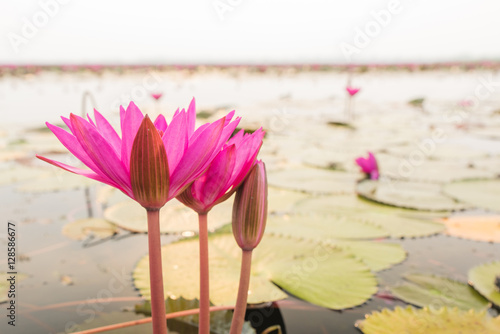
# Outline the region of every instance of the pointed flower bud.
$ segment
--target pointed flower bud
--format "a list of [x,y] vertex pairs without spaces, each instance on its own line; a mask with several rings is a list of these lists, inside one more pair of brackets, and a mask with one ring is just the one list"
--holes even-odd
[[268,194],[267,179],[265,165],[262,161],[258,161],[249,173],[246,179],[237,190],[233,206],[232,227],[233,233],[237,243],[242,250],[253,250],[260,242],[263,236],[267,219],[267,200]]
[[158,131],[147,115],[146,115],[142,121],[135,138],[132,147],[130,161],[130,171],[131,185],[134,197],[136,201],[148,210],[158,210],[167,202],[169,191],[169,170],[167,156],[163,141]]

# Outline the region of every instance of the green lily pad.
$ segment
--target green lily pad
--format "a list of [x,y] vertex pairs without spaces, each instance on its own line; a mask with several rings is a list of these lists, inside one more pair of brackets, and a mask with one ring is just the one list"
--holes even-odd
[[[191,209],[176,200],[171,200],[160,211],[160,233],[186,233],[188,235],[198,232],[198,215]],[[109,221],[126,230],[139,233],[147,233],[147,214],[145,209],[136,202],[131,200],[127,200],[114,205],[106,209],[103,216]],[[226,201],[215,206],[208,214],[208,228],[212,231],[232,221],[232,205],[233,199],[231,198]]]
[[[75,324],[70,328],[72,332],[80,331],[89,330],[100,327],[121,323],[131,321],[145,319],[144,315],[134,313],[130,312],[117,312],[105,313],[99,312],[99,315],[92,319],[92,321],[85,321],[80,324]],[[143,324],[127,327],[108,331],[105,333],[116,334],[134,334],[138,333],[145,334],[152,334],[153,332],[151,323],[147,323]],[[58,334],[63,334],[67,332],[61,332]],[[169,333],[173,333],[170,330]]]
[[412,275],[405,275],[406,282],[390,289],[392,294],[398,298],[406,302],[420,307],[429,306],[438,306],[457,307],[462,310],[466,311],[472,309],[476,311],[486,310],[489,306],[488,301],[469,285],[443,277],[431,275],[414,274]]
[[457,237],[472,240],[491,242],[500,242],[500,215],[487,215],[475,216],[467,215],[465,216],[456,216],[443,219],[441,220],[446,227],[446,234]]
[[482,169],[477,169],[470,166],[468,161],[463,162],[436,160],[429,160],[424,158],[415,165],[411,164],[409,158],[399,157],[386,154],[377,154],[377,162],[383,175],[389,176],[394,179],[398,179],[423,182],[445,183],[465,179],[490,178],[494,178],[497,174],[493,171],[489,171]]
[[[342,309],[357,306],[367,301],[377,290],[376,278],[367,266],[352,256],[338,249],[329,246],[307,241],[266,235],[259,246],[254,250],[248,299],[248,303],[255,304],[283,299],[287,296],[279,287],[300,298],[317,305],[334,309]],[[236,297],[239,279],[241,250],[237,246],[232,235],[219,235],[210,237],[210,299],[214,305],[234,305]],[[198,269],[198,240],[186,240],[167,245],[162,248],[165,292],[167,297],[176,298],[181,296],[188,299],[199,298]],[[133,274],[135,285],[146,299],[150,297],[149,283],[148,256],[140,260]]]
[[352,193],[354,190],[356,180],[359,178],[359,174],[310,168],[298,168],[294,169],[289,169],[278,172],[272,172],[268,173],[268,179],[269,185],[279,188],[293,190],[302,191],[317,194],[329,194]]
[[51,192],[62,191],[87,187],[95,185],[97,181],[95,181],[86,177],[61,170],[56,170],[47,173],[47,174],[40,176],[35,179],[25,183],[17,187],[16,190],[23,192],[34,193]]
[[490,263],[482,264],[473,268],[469,270],[468,275],[468,279],[470,284],[485,297],[490,301],[496,305],[500,307],[500,290],[496,287],[495,282],[497,276],[500,276],[500,261]]
[[66,236],[72,239],[77,240],[81,240],[85,239],[90,236],[94,236],[100,239],[102,239],[110,237],[118,232],[118,228],[113,224],[109,222],[104,219],[96,218],[90,218],[88,219],[81,219],[67,224],[63,226],[62,233]]
[[353,241],[337,240],[331,242],[332,245],[338,247],[346,252],[351,254],[365,263],[372,271],[380,271],[391,267],[396,264],[400,263],[406,259],[407,253],[401,245],[397,244],[378,241]]
[[350,215],[353,219],[372,224],[383,229],[388,232],[390,237],[395,238],[411,238],[428,236],[437,234],[443,232],[446,228],[443,224],[436,222],[408,217],[391,215],[381,213],[359,212],[355,212]]
[[17,166],[11,169],[6,169],[0,170],[0,185],[5,185],[19,183],[24,181],[31,180],[35,179],[47,174],[47,171],[39,168],[26,167],[22,166]]
[[[9,301],[8,295],[9,293],[8,292],[10,288],[10,282],[6,280],[9,279],[11,275],[4,272],[0,272],[0,304]],[[15,280],[17,285],[21,280],[27,278],[27,275],[19,273],[15,275]],[[19,286],[16,287],[19,288]]]
[[440,186],[435,184],[407,182],[408,181],[397,181],[397,183],[387,182],[382,182],[374,180],[365,180],[358,183],[356,188],[358,195],[373,201],[388,205],[410,209],[432,211],[443,211],[463,209],[465,207],[457,203],[452,199],[442,194]]
[[293,215],[281,217],[269,217],[266,228],[266,232],[272,234],[296,237],[297,238],[305,238],[324,241],[330,239],[371,239],[387,237],[388,233],[381,228],[368,224],[352,220],[345,216],[319,215]]
[[268,209],[269,213],[287,213],[291,211],[296,203],[297,203],[310,197],[302,193],[272,188],[268,188]]
[[500,180],[496,179],[497,180],[473,180],[450,183],[444,186],[444,192],[451,197],[469,204],[473,206],[495,211],[500,211]]
[[500,332],[500,317],[493,318],[485,311],[478,312],[472,311],[464,311],[456,309],[449,309],[445,307],[438,310],[432,310],[425,308],[417,310],[411,307],[404,308],[396,307],[393,311],[386,309],[366,315],[364,320],[356,322],[356,327],[360,329],[364,334],[456,334],[494,334]]
[[[229,333],[230,328],[233,315],[233,310],[227,310],[225,311],[210,312],[210,333],[217,334],[222,334]],[[198,299],[188,300],[181,297],[176,299],[167,298],[166,303],[166,313],[171,313],[200,308]],[[194,314],[194,315],[172,318],[176,321],[182,322],[192,328],[197,328],[199,324],[199,314]],[[151,316],[151,305],[149,301],[145,301],[144,303],[135,305],[135,312],[148,316]],[[245,321],[242,330],[242,334],[256,334],[255,329],[252,328],[250,322]]]

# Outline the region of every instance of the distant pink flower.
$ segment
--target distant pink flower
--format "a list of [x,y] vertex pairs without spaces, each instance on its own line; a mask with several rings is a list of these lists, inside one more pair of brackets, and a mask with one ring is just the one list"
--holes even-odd
[[354,96],[356,94],[360,91],[360,88],[355,88],[348,86],[347,85],[346,90],[350,96]]
[[[36,155],[42,160],[73,173],[82,175],[107,184],[117,188],[130,197],[135,200],[131,179],[132,149],[136,136],[145,116],[132,101],[126,110],[120,106],[121,138],[110,124],[98,111],[94,110],[94,120],[88,115],[88,120],[73,114],[68,118],[62,117],[63,121],[69,127],[70,132],[46,122],[49,128],[69,151],[90,169],[82,169]],[[176,196],[205,172],[235,129],[239,122],[239,118],[231,122],[234,111],[217,121],[205,124],[195,130],[195,100],[193,99],[187,111],[183,109],[176,111],[169,125],[163,115],[159,115],[154,122],[154,126],[162,140],[168,161],[169,179],[168,201]]]
[[263,129],[259,129],[251,134],[244,134],[244,130],[241,130],[227,142],[212,163],[207,172],[193,183],[183,192],[177,198],[177,199],[200,214],[208,213],[215,205],[228,199],[244,180],[249,172],[256,163],[256,158],[262,143],[264,133]]
[[356,162],[361,168],[364,173],[370,176],[370,179],[374,180],[378,180],[379,178],[379,174],[378,165],[374,155],[370,152],[368,152],[368,158],[360,157],[355,160]]
[[159,100],[162,96],[164,94],[160,93],[152,93],[151,95],[155,100]]
[[470,100],[462,100],[458,102],[459,105],[463,107],[468,107],[473,106],[474,102]]
[[257,247],[263,236],[265,229],[267,219],[268,199],[268,191],[266,170],[265,165],[262,161],[258,161],[252,169],[244,182],[237,191],[233,206],[232,226],[233,234],[237,243],[242,250],[246,251],[250,251]]

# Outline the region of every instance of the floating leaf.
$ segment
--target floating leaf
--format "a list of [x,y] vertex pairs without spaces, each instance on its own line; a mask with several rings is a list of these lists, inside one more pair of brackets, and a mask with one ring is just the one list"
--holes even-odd
[[90,236],[94,236],[100,239],[102,239],[110,237],[118,232],[117,227],[113,224],[109,222],[104,219],[96,218],[90,218],[88,219],[81,219],[67,224],[63,226],[62,233],[66,236],[72,239],[77,240],[81,240],[85,239]]
[[500,180],[473,180],[450,183],[444,186],[444,192],[450,196],[459,200],[467,203],[476,207],[487,209],[495,211],[500,211]]
[[269,185],[280,188],[294,190],[303,191],[311,193],[329,194],[352,193],[354,189],[357,178],[359,178],[359,174],[310,168],[301,168],[299,169],[289,169],[278,172],[270,172],[268,176]]
[[96,181],[90,179],[82,176],[60,170],[55,170],[39,177],[16,188],[19,191],[23,192],[36,193],[49,192],[62,191],[81,188],[95,185]]
[[[198,215],[191,209],[176,200],[171,200],[160,211],[160,233],[197,233],[198,229]],[[133,200],[129,200],[121,202],[106,209],[103,216],[109,221],[124,229],[134,232],[147,233],[147,215],[146,210]],[[214,207],[210,212],[208,216],[208,229],[214,230],[226,224],[231,222],[232,204],[233,200],[232,198]]]
[[[10,283],[7,279],[11,278],[11,276],[15,276],[15,280],[16,284],[18,284],[23,279],[27,278],[27,275],[18,273],[19,274],[14,275],[8,274],[4,272],[0,272],[0,304],[8,301],[9,300],[8,296],[10,288]],[[17,285],[17,287],[18,289],[19,285]]]
[[500,307],[500,290],[495,286],[496,277],[500,275],[500,261],[490,263],[482,264],[473,268],[469,270],[468,275],[469,284],[470,284],[485,297],[489,300],[496,305]]
[[398,216],[380,213],[362,212],[355,212],[351,214],[352,219],[359,220],[363,222],[371,223],[383,229],[388,232],[390,237],[395,238],[409,238],[429,236],[440,233],[445,230],[445,225],[438,223],[424,220],[401,216]]
[[[263,239],[259,247],[254,250],[248,302],[254,304],[282,299],[286,296],[275,284],[296,296],[317,305],[334,309],[342,309],[356,306],[365,302],[378,290],[375,276],[363,263],[338,249],[317,243],[267,235]],[[210,237],[210,290],[211,302],[216,305],[234,305],[239,279],[241,250],[237,247],[232,235],[219,235]],[[188,299],[199,298],[198,275],[198,240],[188,240],[167,245],[162,248],[162,256],[166,296],[173,298],[182,296]],[[150,297],[149,282],[148,256],[140,260],[133,274],[135,285],[146,299]]]
[[365,334],[459,334],[494,334],[500,332],[500,317],[493,318],[485,311],[478,312],[472,311],[463,311],[456,309],[449,309],[445,307],[435,311],[425,308],[417,310],[411,307],[403,308],[397,307],[392,311],[384,309],[380,312],[374,312],[365,316],[365,320],[359,321],[355,325]]
[[17,183],[29,180],[35,179],[42,176],[47,174],[47,171],[42,169],[21,166],[14,167],[16,168],[0,170],[0,185],[4,185]]
[[[145,317],[142,315],[130,312],[118,312],[104,313],[100,312],[92,321],[88,320],[80,324],[76,324],[71,327],[71,332],[82,331],[115,324],[131,321],[144,319]],[[139,333],[144,334],[152,334],[153,332],[151,323],[145,323],[147,324],[136,325],[128,327],[107,331],[105,333],[114,334],[135,334]],[[170,330],[169,333],[173,333]],[[62,332],[58,334],[64,334]]]
[[359,195],[367,199],[384,204],[399,207],[418,210],[437,211],[457,210],[465,207],[457,204],[454,200],[440,193],[440,185],[408,182],[407,181],[389,182],[382,182],[374,180],[365,180],[358,183],[356,189]]
[[396,264],[400,263],[406,259],[407,254],[401,245],[397,244],[375,241],[349,241],[338,240],[330,242],[331,244],[340,248],[346,252],[352,254],[358,259],[362,260],[371,270],[376,271],[384,270]]
[[[230,328],[233,315],[233,310],[226,310],[224,311],[210,312],[210,333],[217,334],[222,334],[229,333]],[[181,297],[176,299],[167,298],[166,303],[166,313],[171,313],[200,308],[198,299],[188,300]],[[182,322],[193,328],[197,328],[199,324],[199,315],[197,314],[187,316],[173,318],[177,321]],[[143,314],[147,316],[151,316],[151,305],[149,301],[145,301],[144,303],[135,305],[135,309],[136,313]],[[250,322],[246,321],[243,326],[242,334],[255,334],[255,330],[251,327]]]
[[466,239],[490,242],[500,242],[500,216],[496,215],[497,216],[459,216],[447,218],[441,220],[446,227],[446,234],[457,237]]
[[269,217],[265,232],[273,234],[324,241],[330,239],[370,239],[387,237],[388,233],[384,230],[378,227],[360,222],[354,221],[345,216],[305,215],[291,215],[293,216],[275,217]]
[[410,275],[405,275],[404,278],[409,281],[391,288],[392,294],[406,302],[420,307],[429,306],[438,306],[457,307],[462,310],[466,311],[470,309],[477,311],[486,310],[489,305],[488,301],[469,285],[442,277],[431,275],[414,274]]
[[286,213],[292,210],[295,204],[305,199],[309,198],[309,196],[305,194],[296,192],[278,189],[273,188],[269,188],[268,193],[268,211],[271,213]]

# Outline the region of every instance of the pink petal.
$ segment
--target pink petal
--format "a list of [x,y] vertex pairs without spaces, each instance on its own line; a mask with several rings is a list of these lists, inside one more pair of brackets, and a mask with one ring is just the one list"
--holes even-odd
[[185,113],[180,113],[174,117],[170,124],[167,128],[162,138],[166,149],[168,161],[169,168],[171,172],[174,170],[185,153],[185,152],[188,147],[188,141],[186,125],[186,117]]
[[154,125],[157,129],[163,133],[165,132],[168,126],[167,122],[165,118],[162,114],[159,114],[155,120]]
[[124,117],[121,121],[122,131],[122,140],[121,155],[121,159],[124,165],[129,171],[130,161],[130,156],[132,147],[136,134],[144,116],[137,106],[131,101],[125,112]]
[[194,132],[195,128],[196,116],[196,111],[195,98],[193,97],[188,108],[187,113],[187,121],[188,137],[191,137]]
[[125,167],[109,143],[102,136],[97,129],[80,117],[72,114],[70,119],[74,130],[75,130],[75,136],[78,140],[81,146],[100,171],[94,170],[98,174],[107,176],[110,179],[119,185],[121,189],[125,189],[127,193],[131,190],[129,167]]
[[114,150],[117,156],[120,157],[121,155],[121,140],[115,130],[110,124],[98,111],[94,109],[94,116],[96,120],[97,128],[103,137],[110,143]]

